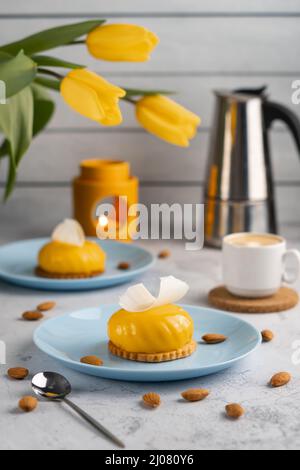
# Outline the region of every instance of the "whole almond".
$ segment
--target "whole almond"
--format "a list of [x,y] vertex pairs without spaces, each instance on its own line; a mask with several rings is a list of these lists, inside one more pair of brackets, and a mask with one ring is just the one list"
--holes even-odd
[[87,356],[82,358],[81,358],[80,362],[84,364],[92,365],[94,366],[98,366],[98,367],[103,365],[103,360],[96,356]]
[[19,408],[26,413],[34,411],[38,405],[38,400],[35,398],[31,396],[24,396],[19,402]]
[[208,390],[204,389],[189,389],[184,392],[181,395],[186,401],[193,402],[201,401],[208,397],[210,394],[210,392]]
[[41,312],[35,311],[28,311],[24,313],[23,314],[22,316],[24,320],[29,321],[37,321],[41,320],[44,316]]
[[202,340],[208,344],[217,344],[225,342],[228,338],[226,336],[219,334],[207,334],[202,337]]
[[45,302],[43,303],[42,303],[37,306],[37,310],[44,312],[49,311],[55,308],[56,304],[55,302]]
[[226,406],[226,413],[229,418],[234,419],[238,419],[242,417],[245,413],[245,411],[243,407],[241,405],[237,404],[233,403],[235,404],[230,404]]
[[148,393],[143,396],[143,400],[144,404],[152,408],[156,408],[161,405],[161,400],[160,395],[156,394],[158,393],[151,392],[149,393]]
[[13,379],[18,380],[23,380],[29,375],[29,371],[25,368],[20,367],[16,367],[14,368],[10,368],[7,372],[8,376]]
[[270,330],[263,330],[261,334],[262,334],[263,343],[264,342],[271,342],[274,338],[274,333]]
[[168,250],[164,250],[160,252],[158,256],[160,260],[161,259],[166,259],[170,257],[171,257],[171,252]]
[[290,374],[286,372],[280,372],[272,377],[270,384],[272,387],[276,388],[281,387],[286,385],[290,382],[292,378],[291,374]]
[[118,269],[121,270],[129,270],[131,266],[130,265],[128,262],[121,262],[120,264],[119,262]]

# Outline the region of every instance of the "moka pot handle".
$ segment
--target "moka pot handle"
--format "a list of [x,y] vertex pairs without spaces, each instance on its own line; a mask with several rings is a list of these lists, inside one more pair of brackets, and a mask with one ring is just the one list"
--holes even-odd
[[265,126],[268,131],[270,129],[274,121],[278,120],[282,121],[287,125],[291,132],[295,140],[298,151],[300,157],[300,120],[296,114],[288,108],[283,105],[272,102],[266,101],[263,103],[264,111]]

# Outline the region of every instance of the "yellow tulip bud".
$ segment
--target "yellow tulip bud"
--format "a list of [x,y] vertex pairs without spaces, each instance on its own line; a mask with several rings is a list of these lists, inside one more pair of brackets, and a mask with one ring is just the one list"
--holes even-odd
[[115,24],[96,27],[87,37],[87,46],[91,55],[98,59],[110,61],[143,62],[150,60],[150,55],[153,50],[159,43],[159,38],[153,33],[147,29],[137,25]]
[[120,88],[110,83],[103,78],[92,72],[86,69],[77,69],[72,71],[62,80],[61,87],[61,94],[68,105],[74,110],[84,116],[105,126],[116,126],[122,123],[122,115],[119,106],[119,99],[125,96],[126,92]]
[[164,140],[172,144],[183,147],[188,147],[190,139],[194,138],[197,133],[197,129],[201,122],[201,119],[196,115],[165,96],[157,95],[152,96],[147,96],[138,101],[136,108],[136,112],[137,118],[140,123],[147,131]]

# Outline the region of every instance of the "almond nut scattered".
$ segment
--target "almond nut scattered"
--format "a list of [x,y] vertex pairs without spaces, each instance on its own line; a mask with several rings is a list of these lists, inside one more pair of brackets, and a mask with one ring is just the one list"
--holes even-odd
[[38,400],[35,398],[31,396],[24,396],[19,402],[19,408],[23,411],[27,413],[31,412],[37,408],[38,404]]
[[92,365],[94,366],[98,366],[98,367],[103,365],[103,360],[96,356],[87,356],[82,358],[81,358],[80,362],[84,364]]
[[290,382],[292,378],[291,374],[290,374],[286,372],[280,372],[272,377],[270,384],[272,387],[276,388],[281,387],[286,385]]
[[245,415],[245,411],[244,409],[241,405],[237,404],[230,404],[226,406],[226,413],[229,418],[234,419],[238,419]]
[[149,393],[148,393],[143,396],[143,400],[144,404],[152,408],[156,408],[161,405],[161,400],[160,395],[156,394],[158,393],[151,392]]
[[161,259],[166,259],[170,257],[171,257],[171,252],[168,250],[164,250],[160,252],[158,256],[160,260]]
[[37,321],[41,320],[44,316],[41,312],[35,311],[26,311],[22,316],[24,320],[29,321]]
[[225,342],[228,338],[226,336],[219,334],[207,334],[202,337],[202,340],[208,344],[217,344]]
[[56,304],[55,302],[45,302],[43,303],[42,303],[37,306],[37,310],[44,312],[49,311],[55,308]]
[[16,367],[14,368],[10,368],[7,372],[8,376],[13,379],[18,380],[23,380],[28,377],[29,373],[28,369],[20,367]]
[[203,389],[189,389],[184,392],[181,395],[186,401],[193,402],[201,401],[208,397],[210,394],[209,390]]
[[263,330],[261,334],[262,334],[263,343],[264,342],[271,342],[274,338],[274,333],[270,330]]
[[118,269],[121,270],[129,270],[131,266],[128,262],[121,262],[120,264],[119,262]]

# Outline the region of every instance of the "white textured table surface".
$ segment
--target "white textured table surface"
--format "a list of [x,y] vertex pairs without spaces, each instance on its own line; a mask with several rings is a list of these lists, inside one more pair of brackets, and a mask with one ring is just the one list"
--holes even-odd
[[[300,449],[300,365],[292,364],[293,344],[300,339],[300,308],[283,314],[242,316],[260,329],[271,328],[277,336],[273,343],[263,345],[256,353],[233,369],[214,376],[184,382],[151,384],[126,383],[99,379],[78,374],[62,367],[42,353],[33,345],[32,336],[36,324],[20,322],[21,312],[35,307],[40,302],[53,299],[57,302],[57,309],[47,314],[49,318],[77,309],[116,301],[124,287],[89,293],[52,294],[20,289],[0,283],[0,339],[7,343],[7,366],[1,366],[0,389],[0,449],[113,449],[110,443],[103,439],[63,405],[43,402],[35,412],[27,415],[20,413],[17,408],[18,399],[23,395],[30,393],[30,381],[14,382],[6,377],[6,368],[18,365],[28,367],[33,374],[42,370],[53,370],[64,373],[74,386],[73,399],[125,440],[128,449],[170,450],[185,449]],[[182,244],[174,243],[170,244],[148,242],[147,247],[156,253],[166,246],[172,250],[172,256],[169,260],[158,261],[156,267],[142,279],[149,284],[160,275],[174,275],[187,281],[192,288],[184,302],[196,305],[205,305],[208,291],[220,282],[220,251],[207,250],[197,253],[186,253]],[[191,387],[205,387],[212,391],[210,398],[201,403],[183,403],[180,399],[180,392]],[[224,406],[229,402],[239,402],[247,409],[247,415],[241,420],[233,423],[224,417]],[[287,387],[275,390],[269,388],[267,384],[272,375],[280,371],[291,371],[294,380]],[[163,405],[157,410],[148,410],[140,405],[141,396],[148,391],[155,391],[162,395]],[[289,238],[298,239],[294,231]]]

